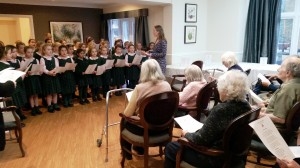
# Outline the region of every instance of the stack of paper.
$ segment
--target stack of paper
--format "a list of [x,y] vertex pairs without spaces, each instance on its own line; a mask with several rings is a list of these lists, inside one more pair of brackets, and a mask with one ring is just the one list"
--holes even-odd
[[186,115],[181,117],[176,117],[175,120],[182,129],[191,133],[195,132],[200,129],[202,128],[203,124],[196,120],[192,117],[190,115]]

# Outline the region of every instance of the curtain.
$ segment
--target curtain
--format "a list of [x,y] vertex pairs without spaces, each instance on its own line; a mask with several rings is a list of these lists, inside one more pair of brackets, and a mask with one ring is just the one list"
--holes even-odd
[[281,8],[281,4],[282,0],[250,0],[247,19],[244,44],[243,59],[244,62],[251,62],[258,63],[261,57],[268,57],[268,63],[275,63],[276,59],[276,54],[277,38],[279,31],[280,18]]
[[[146,17],[146,22],[144,21],[142,21],[148,25],[147,20],[148,13],[148,9],[144,8],[142,9],[135,10],[129,11],[125,11],[121,12],[111,13],[102,14],[101,17],[101,28],[100,33],[101,31],[101,37],[107,39],[109,38],[109,31],[112,32],[112,30],[109,30],[108,25],[109,20],[116,19],[133,18]],[[146,40],[148,40],[146,44],[148,45],[149,40],[149,36]],[[148,32],[148,28],[147,26],[147,31],[144,32]]]
[[108,40],[108,20],[104,20],[102,19],[100,23],[100,38],[102,38],[106,40]]
[[144,47],[148,46],[148,45],[150,41],[149,36],[149,32],[147,16],[139,16],[141,17],[136,17],[135,20],[135,41],[136,43],[140,42]]

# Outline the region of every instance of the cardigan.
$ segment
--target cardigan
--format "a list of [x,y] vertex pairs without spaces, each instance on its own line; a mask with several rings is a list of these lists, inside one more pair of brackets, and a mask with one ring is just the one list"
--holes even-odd
[[188,140],[198,145],[203,145],[203,146],[219,148],[219,150],[222,146],[222,140],[225,130],[228,126],[232,120],[233,120],[237,117],[251,110],[251,108],[248,102],[246,101],[238,101],[233,100],[229,101],[226,101],[217,105],[216,106],[212,108],[211,112],[207,119],[202,128],[198,130],[194,133],[186,133],[185,136]]
[[179,105],[186,107],[192,107],[196,106],[196,101],[198,93],[203,86],[207,83],[205,79],[201,80],[203,81],[195,81],[191,82],[184,88],[182,92],[179,92]]
[[138,113],[139,107],[143,99],[144,99],[150,96],[161,93],[169,91],[172,91],[170,86],[168,82],[164,81],[160,80],[162,81],[158,81],[155,85],[152,81],[150,81],[138,84],[133,91],[132,95],[126,108],[124,112],[125,115],[128,116],[138,115]]

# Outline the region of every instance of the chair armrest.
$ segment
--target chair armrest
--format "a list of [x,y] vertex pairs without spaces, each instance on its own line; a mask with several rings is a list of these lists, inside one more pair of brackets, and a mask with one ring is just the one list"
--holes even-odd
[[178,110],[185,111],[193,111],[197,110],[197,107],[188,107],[182,106],[178,106]]
[[6,107],[0,108],[0,112],[10,111],[14,111],[18,108],[15,106],[8,106],[10,107]]
[[200,153],[211,156],[219,156],[224,154],[224,151],[210,148],[203,146],[197,145],[189,141],[185,138],[182,137],[178,139],[178,141],[181,145],[190,147],[191,148],[195,150]]
[[7,97],[3,98],[0,98],[0,102],[11,101],[12,101],[12,97]]
[[128,117],[123,113],[119,113],[119,115],[120,117],[125,119],[127,122],[137,125],[141,126],[141,124],[140,120],[138,116],[132,116]]
[[180,77],[184,77],[186,76],[182,74],[178,74],[176,75],[172,75],[173,78]]

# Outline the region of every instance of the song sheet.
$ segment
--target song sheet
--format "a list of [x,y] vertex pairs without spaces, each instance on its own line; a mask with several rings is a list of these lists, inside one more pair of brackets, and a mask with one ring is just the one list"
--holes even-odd
[[20,77],[26,74],[27,73],[17,70],[13,70],[9,68],[5,69],[1,71],[0,72],[0,83],[4,83],[8,81],[15,81]]
[[22,61],[20,64],[20,66],[19,70],[21,71],[25,71],[28,66],[29,66],[32,60],[24,60],[26,61]]
[[271,83],[265,76],[260,73],[258,75],[259,80],[260,78],[263,83],[268,83],[269,86]]
[[115,67],[125,67],[125,59],[117,59],[117,61],[115,65]]
[[250,89],[249,93],[254,102],[258,104],[263,103],[263,100]]
[[265,116],[261,118],[250,123],[249,125],[254,129],[256,133],[264,144],[273,155],[282,160],[283,159],[290,161],[294,159],[295,157],[282,137],[277,129],[274,124],[268,116]]
[[135,55],[135,56],[132,62],[133,65],[140,65],[141,63],[141,61],[143,57],[140,55]]
[[55,73],[64,73],[66,70],[66,68],[64,67],[56,67],[55,69]]
[[97,64],[91,64],[93,65],[89,65],[86,70],[85,73],[86,74],[93,74],[97,66]]
[[195,132],[203,127],[203,123],[201,123],[189,115],[187,115],[183,116],[174,118],[175,120],[182,129],[191,133]]
[[107,59],[105,65],[106,70],[107,69],[111,69],[113,65],[114,61],[115,60],[111,60]]
[[32,67],[30,72],[31,72],[30,76],[35,75],[40,75],[40,74],[42,71],[43,66],[40,64],[32,64]]
[[68,63],[68,61],[65,65],[66,70],[70,70],[74,71],[77,64],[75,63]]
[[300,146],[289,146],[289,148],[292,152],[294,154],[295,158],[300,158]]
[[102,66],[98,66],[97,69],[96,75],[101,75],[105,72],[106,68],[105,70],[105,65],[100,65]]

